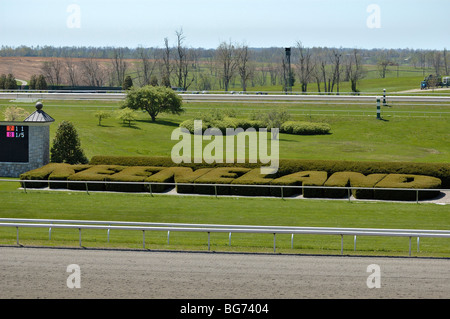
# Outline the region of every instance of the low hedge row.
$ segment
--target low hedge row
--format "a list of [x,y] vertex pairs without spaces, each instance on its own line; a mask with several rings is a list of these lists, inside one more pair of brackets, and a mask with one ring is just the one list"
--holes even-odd
[[[292,196],[301,194],[305,197],[316,198],[342,198],[347,196],[347,189],[327,189],[319,186],[334,187],[359,187],[378,188],[373,190],[359,189],[352,190],[355,197],[361,199],[416,200],[416,191],[406,190],[388,190],[384,188],[435,189],[441,188],[441,180],[437,178],[428,176],[408,174],[374,174],[366,175],[356,172],[337,172],[330,175],[325,171],[301,171],[281,176],[274,174],[261,174],[260,168],[230,167],[206,167],[195,169],[188,167],[102,165],[84,165],[50,164],[40,168],[20,175],[22,180],[57,180],[62,182],[51,183],[22,182],[27,188],[38,187],[66,188],[76,190],[87,190],[133,192],[163,192],[171,189],[173,185],[163,185],[163,183],[177,183],[177,191],[181,193],[256,196]],[[436,197],[440,191],[419,191],[419,199],[426,199]],[[304,187],[293,188],[284,186],[315,186],[312,188]],[[129,182],[145,182],[148,184],[133,184]],[[116,183],[100,183],[103,181],[111,181]],[[85,183],[74,183],[77,181],[89,181]],[[180,185],[188,182],[194,185]],[[260,187],[265,185],[281,187]]]
[[[280,159],[278,172],[275,177],[279,177],[298,172],[307,171],[325,171],[330,176],[337,172],[357,172],[365,175],[376,174],[406,174],[432,176],[440,179],[442,183],[441,187],[445,189],[450,189],[450,163],[425,163],[403,162],[375,162],[353,161],[327,160],[310,160]],[[170,157],[131,157],[109,156],[94,156],[89,163],[92,165],[98,165],[102,164],[107,165],[138,166],[158,166],[169,167],[178,166],[189,167],[195,169],[213,167],[234,167],[257,168],[266,165],[261,163],[235,163],[231,164],[225,163],[190,163],[174,164]]]
[[282,124],[280,128],[280,132],[284,133],[300,135],[318,135],[329,134],[331,129],[330,125],[326,123],[304,122],[291,121],[287,121]]
[[[330,125],[326,123],[305,122],[293,121],[285,121],[280,127],[280,132],[284,133],[300,135],[312,135],[329,134],[331,129]],[[249,128],[259,129],[268,127],[262,121],[243,119],[229,117],[225,117],[222,119],[210,122],[202,121],[202,132],[209,128],[218,128],[224,135],[227,128],[241,128],[245,130]],[[192,134],[194,134],[194,119],[189,119],[180,123],[180,127],[185,128]]]

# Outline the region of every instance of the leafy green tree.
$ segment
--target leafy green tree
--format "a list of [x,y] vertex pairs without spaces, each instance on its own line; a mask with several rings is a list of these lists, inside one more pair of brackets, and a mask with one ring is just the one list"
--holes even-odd
[[107,111],[98,111],[93,115],[99,120],[98,125],[101,126],[102,119],[103,120],[111,117],[111,113]]
[[5,74],[1,74],[0,77],[0,89],[5,89],[6,77],[6,75]]
[[29,89],[32,90],[36,89],[37,80],[37,76],[36,75],[32,75],[29,82]]
[[46,90],[47,88],[47,83],[45,79],[44,74],[43,76],[42,74],[38,76],[35,89],[40,90]]
[[117,118],[121,120],[122,120],[123,123],[128,123],[128,126],[131,126],[131,123],[137,119],[136,113],[133,109],[129,108],[124,108],[117,111]]
[[142,110],[147,112],[150,116],[154,123],[158,114],[163,113],[180,114],[185,111],[182,107],[182,98],[171,89],[163,87],[155,87],[148,85],[140,88],[133,88],[128,91],[127,96],[123,105],[122,108],[129,108],[135,110]]
[[88,160],[81,148],[81,144],[79,139],[78,134],[74,126],[71,122],[67,121],[63,121],[59,124],[50,152],[51,158],[51,162],[61,163],[76,164],[84,164],[88,163]]
[[133,88],[133,82],[131,78],[131,76],[127,75],[124,80],[123,84],[122,85],[123,90],[127,90],[131,88],[132,86]]
[[6,80],[4,86],[5,89],[16,89],[18,88],[17,83],[13,74],[9,73],[6,78]]

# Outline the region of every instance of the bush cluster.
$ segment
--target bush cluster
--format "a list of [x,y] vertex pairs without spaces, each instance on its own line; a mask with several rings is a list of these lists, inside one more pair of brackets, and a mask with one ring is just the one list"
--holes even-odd
[[294,121],[287,121],[282,124],[280,128],[280,132],[284,133],[300,135],[320,135],[329,134],[331,129],[330,125],[326,123],[301,122]]
[[[241,128],[245,130],[249,128],[259,129],[262,128],[266,128],[269,130],[273,128],[279,128],[282,133],[302,135],[310,135],[329,134],[331,129],[329,125],[325,123],[301,122],[288,120],[290,117],[286,110],[273,110],[266,113],[255,113],[250,116],[250,119],[240,118],[236,118],[237,112],[233,110],[219,110],[215,109],[198,117],[202,122],[202,132],[209,128],[218,128],[224,135],[226,132],[226,128],[233,128],[231,129]],[[194,119],[189,119],[180,123],[180,127],[186,128],[192,135],[194,132]]]

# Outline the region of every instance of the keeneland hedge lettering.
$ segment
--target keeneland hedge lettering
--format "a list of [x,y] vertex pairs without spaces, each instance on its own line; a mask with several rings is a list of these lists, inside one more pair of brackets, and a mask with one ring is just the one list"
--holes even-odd
[[[402,189],[438,189],[442,186],[441,179],[431,176],[408,174],[395,174],[381,173],[365,174],[357,172],[345,171],[330,173],[326,171],[314,170],[272,174],[262,174],[259,168],[251,167],[202,167],[132,166],[101,164],[97,165],[75,165],[56,163],[51,163],[40,168],[28,172],[21,175],[21,180],[41,180],[62,181],[57,183],[35,182],[21,182],[28,188],[65,188],[75,190],[87,190],[133,192],[164,192],[174,187],[170,185],[164,185],[164,183],[177,183],[176,188],[178,193],[256,196],[287,196],[302,195],[306,198],[342,198],[348,196],[348,190],[344,189],[321,188],[320,186],[336,187],[375,188],[373,189],[352,189],[353,197],[361,199],[401,200],[415,200],[417,193],[413,191]],[[427,199],[436,197],[440,191],[419,191],[419,199]],[[70,183],[75,181],[93,181],[97,182],[106,181],[115,183]],[[281,187],[251,187],[254,185],[268,185]],[[316,186],[312,188],[304,187],[292,188],[283,186]],[[144,182],[148,184],[129,184],[125,182]],[[386,190],[386,188],[397,188],[400,190]]]

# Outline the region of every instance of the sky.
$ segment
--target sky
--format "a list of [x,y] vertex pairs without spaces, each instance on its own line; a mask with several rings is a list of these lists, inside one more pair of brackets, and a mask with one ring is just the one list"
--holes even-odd
[[176,31],[183,30],[185,46],[196,48],[217,48],[222,41],[246,44],[250,47],[293,47],[299,40],[306,47],[335,47],[368,49],[377,48],[443,49],[450,48],[450,0],[290,0],[137,0],[0,0],[0,45],[16,47],[23,45],[30,46],[66,46],[159,47],[164,47],[164,38],[168,38],[170,44],[175,45]]

